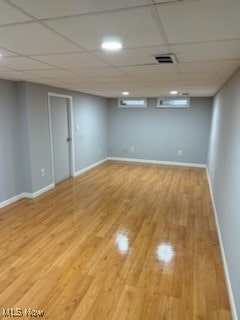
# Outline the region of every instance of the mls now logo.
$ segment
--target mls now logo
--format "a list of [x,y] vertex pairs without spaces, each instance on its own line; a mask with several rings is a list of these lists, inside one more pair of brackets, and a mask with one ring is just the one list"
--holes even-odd
[[44,315],[44,311],[42,310],[37,310],[29,308],[23,308],[25,309],[19,308],[3,308],[2,313],[3,317],[7,318],[16,317],[24,317],[22,316],[29,317],[43,317]]

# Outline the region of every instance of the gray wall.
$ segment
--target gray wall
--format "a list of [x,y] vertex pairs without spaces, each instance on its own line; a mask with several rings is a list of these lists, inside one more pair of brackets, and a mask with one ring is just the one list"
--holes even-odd
[[[26,83],[26,94],[29,130],[29,140],[31,164],[31,174],[32,178],[33,192],[39,190],[52,183],[51,160],[51,156],[49,134],[48,103],[48,92],[70,95],[73,97],[73,118],[74,130],[75,152],[75,170],[76,172],[96,162],[106,158],[107,154],[107,99],[80,93],[57,88],[47,87],[47,86],[30,83]],[[43,167],[46,172],[46,176],[41,176],[40,172]],[[77,124],[81,130],[77,131],[76,129]]]
[[229,274],[238,315],[240,318],[240,252],[239,248],[240,240],[240,209],[239,205],[240,187],[240,69],[224,86],[215,97],[214,102],[213,120],[210,141],[208,167],[213,194],[225,253]]
[[[107,157],[108,141],[108,128],[107,124],[108,116],[108,107],[107,100],[103,98],[81,94],[73,94],[74,113],[73,118],[74,118],[75,144],[75,170],[78,171],[86,167]],[[77,131],[76,129],[77,124],[81,130]]]
[[18,194],[18,181],[17,176],[19,167],[16,160],[17,156],[18,136],[17,108],[16,105],[16,87],[14,82],[8,81],[0,80],[0,201],[10,198]]
[[[108,107],[106,99],[76,92],[30,83],[21,82],[17,83],[9,81],[1,80],[0,83],[0,192],[0,202],[24,192],[33,193],[47,186],[52,183],[51,162],[48,110],[48,92],[53,92],[62,94],[73,95],[73,101],[74,135],[75,139],[75,171],[78,171],[90,165],[107,157],[107,115]],[[40,171],[43,167],[46,171],[46,176],[41,176]],[[75,130],[75,125],[79,125],[80,131]]]
[[16,85],[17,100],[16,107],[17,111],[16,111],[18,127],[17,128],[17,134],[18,144],[16,148],[17,152],[17,156],[16,156],[18,171],[17,169],[18,190],[18,194],[25,192],[32,193],[31,166],[30,158],[29,141],[29,133],[27,113],[26,94],[26,82],[17,82]]
[[[192,98],[190,108],[182,109],[162,109],[156,108],[157,103],[156,99],[147,99],[147,108],[143,109],[133,109],[117,108],[117,99],[111,99],[109,107],[109,156],[153,160],[178,162],[206,164],[207,158],[210,128],[211,124],[212,106],[212,98]],[[182,156],[178,156],[178,150],[184,151]],[[134,152],[130,151],[131,146],[135,148]]]

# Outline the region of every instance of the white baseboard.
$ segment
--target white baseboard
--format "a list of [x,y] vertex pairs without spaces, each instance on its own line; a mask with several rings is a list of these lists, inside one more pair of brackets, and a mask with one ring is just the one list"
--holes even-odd
[[[33,199],[50,190],[55,187],[55,184],[51,184],[33,193],[27,193],[25,192],[6,200],[2,202],[0,202],[0,208],[4,208],[4,207],[9,205],[15,202],[24,198]],[[93,164],[85,168],[84,168],[77,172],[75,172],[73,176],[75,177],[94,168],[107,161],[109,159],[107,158],[104,159]]]
[[138,159],[130,158],[112,157],[108,157],[108,160],[115,161],[133,162],[139,163],[154,164],[165,165],[178,166],[191,167],[202,168],[206,168],[206,164],[190,163],[173,162],[165,161],[152,160]]
[[73,176],[76,177],[96,167],[100,165],[108,160],[108,158],[106,158],[104,159],[99,161],[91,165],[76,172],[75,172]]
[[33,199],[50,190],[54,188],[55,186],[55,184],[53,183],[33,193],[23,193],[25,199],[26,198]]
[[0,202],[0,208],[4,208],[4,207],[9,205],[23,198],[22,195],[22,194],[15,196],[2,202]]
[[220,247],[222,258],[224,269],[225,276],[227,287],[230,303],[233,319],[234,320],[238,320],[237,312],[233,294],[231,282],[228,269],[227,262],[224,249],[222,237],[218,219],[218,217],[215,202],[214,198],[213,193],[211,182],[208,170],[208,168],[206,168],[206,172],[209,186],[210,192],[213,208],[214,214],[217,230]]
[[15,202],[24,198],[33,199],[37,197],[46,192],[55,187],[54,183],[49,185],[33,193],[27,193],[25,192],[11,198],[4,201],[0,203],[0,208],[4,208],[4,207],[9,205]]

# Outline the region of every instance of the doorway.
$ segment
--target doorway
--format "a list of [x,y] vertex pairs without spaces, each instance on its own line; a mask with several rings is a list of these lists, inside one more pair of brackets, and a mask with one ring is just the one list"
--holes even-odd
[[52,178],[54,185],[74,175],[74,149],[72,117],[72,97],[53,93],[49,93],[48,96],[49,120],[50,130],[50,136],[52,168]]

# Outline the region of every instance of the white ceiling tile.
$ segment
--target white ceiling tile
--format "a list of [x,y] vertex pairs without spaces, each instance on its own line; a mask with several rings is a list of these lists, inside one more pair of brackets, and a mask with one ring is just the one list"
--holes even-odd
[[38,59],[38,60],[61,68],[65,68],[74,69],[92,67],[90,68],[95,68],[107,67],[108,65],[109,64],[105,63],[90,53],[74,53],[70,54],[64,54],[52,55],[34,56],[34,58]]
[[43,84],[45,84],[53,86],[59,86],[59,85],[63,87],[63,83],[62,82],[55,79],[43,78],[39,77],[35,77],[35,80],[33,81]]
[[240,0],[203,0],[201,1],[192,1],[187,2],[183,1],[165,5],[159,5],[158,10],[162,23],[168,39],[171,44],[192,42],[196,42],[240,38]]
[[32,20],[31,18],[18,10],[14,8],[10,5],[5,2],[1,1],[0,2],[0,25],[16,23],[24,22]]
[[1,70],[0,68],[0,78],[5,78],[13,80],[21,80],[32,81],[37,78],[35,77],[30,74],[28,74],[24,72],[12,70],[5,71],[7,70]]
[[101,44],[104,39],[112,39],[112,37],[119,38],[122,42],[124,47],[134,47],[149,46],[163,45],[163,42],[160,33],[152,16],[149,8],[137,8],[131,10],[97,14],[59,19],[46,21],[47,24],[56,30],[79,44],[83,47],[89,50],[94,50],[101,49]]
[[131,91],[130,95],[128,96],[133,97],[156,97],[158,96],[158,92],[152,89],[145,90],[143,89],[141,90],[135,90]]
[[[1,26],[1,23],[15,23],[19,12],[10,7],[9,14],[3,17],[2,1],[0,0],[0,44],[4,49],[0,50],[3,57],[0,61],[0,78],[11,79],[16,81],[23,80],[110,97],[118,97],[123,90],[129,90],[131,96],[146,96],[151,97],[169,94],[172,89],[189,92],[193,96],[212,96],[240,65],[240,59],[239,0],[185,0],[177,2],[170,0],[155,0],[156,7],[161,17],[164,29],[171,44],[171,53],[176,53],[178,65],[155,65],[152,57],[156,54],[169,53],[169,47],[165,47],[155,21],[148,7],[143,7],[111,11],[115,9],[151,3],[147,0],[123,0],[119,1],[105,0],[50,0],[12,0],[18,5],[35,16],[43,18],[74,15],[74,17],[62,18],[44,21],[66,36],[79,43],[79,47],[38,23],[32,22]],[[109,53],[100,50],[100,45],[105,36],[114,36],[121,39],[125,48],[119,52]],[[84,46],[94,53],[84,52]],[[25,56],[13,56],[17,53]],[[111,10],[107,14],[104,10]]]
[[159,81],[155,82],[151,81],[145,83],[140,86],[148,88],[154,87],[155,88],[169,88],[169,92],[171,90],[175,90],[179,88],[184,86],[184,84],[181,80],[177,81],[171,80],[173,81]]
[[196,86],[196,85],[194,86],[188,86],[187,88],[187,92],[189,92],[191,96],[212,96],[219,88],[219,87],[215,85],[209,86],[204,86],[206,87],[200,86]]
[[181,74],[181,78],[184,80],[192,80],[196,81],[201,80],[213,80],[211,81],[218,80],[225,80],[229,78],[232,74],[232,72],[226,72],[210,73],[204,72],[202,73],[183,73]]
[[0,66],[0,71],[15,71],[10,68],[8,68]]
[[108,67],[104,68],[84,68],[77,70],[71,70],[83,77],[101,77],[99,78],[106,76],[122,76],[123,74],[123,72],[112,67]]
[[103,76],[99,75],[98,78],[102,80],[101,81],[105,82],[120,83],[130,83],[137,80],[136,79],[136,78],[131,76],[120,74],[122,75],[117,75]]
[[34,70],[30,72],[31,74],[45,78],[51,78],[56,80],[67,79],[69,77],[71,78],[73,75],[74,74],[70,72],[65,70],[56,69],[52,69],[50,70]]
[[162,65],[154,64],[156,65],[142,66],[135,66],[123,67],[119,68],[119,69],[127,74],[135,76],[140,75],[157,75],[172,74],[177,75],[177,70],[175,65]]
[[152,47],[148,47],[132,49],[125,49],[117,53],[100,51],[95,52],[95,54],[101,58],[108,63],[109,63],[114,66],[128,66],[133,65],[150,64],[155,62],[154,57],[155,55],[168,53],[168,49],[166,47],[162,46],[156,46]]
[[232,40],[212,42],[199,43],[193,44],[171,45],[172,51],[176,56],[178,62],[183,63],[181,62],[200,61],[208,61],[240,59],[240,39],[238,40]]
[[83,92],[81,88],[76,87],[76,88],[73,90],[78,91],[88,94],[104,97],[109,98],[113,97],[117,97],[118,93],[119,92],[112,91],[105,89],[107,90],[98,90],[84,89],[84,90]]
[[203,81],[204,80],[200,81],[201,80],[196,81],[190,80],[192,81],[184,81],[184,83],[185,87],[190,88],[198,87],[201,88],[208,88],[214,86],[218,87],[219,86],[223,83],[224,83],[224,80],[214,80],[216,81],[210,80],[212,81],[207,80]]
[[26,57],[22,57],[16,56],[18,57],[5,57],[1,59],[0,60],[0,66],[6,67],[18,70],[25,70],[50,69],[51,67],[46,64],[31,59]]
[[111,10],[131,7],[145,5],[147,4],[147,0],[124,0],[118,1],[114,0],[76,0],[38,0],[10,0],[15,4],[34,16],[40,19],[59,17],[73,15],[88,13],[106,11]]
[[31,55],[32,54],[46,54],[51,53],[72,52],[81,50],[77,46],[66,40],[37,23],[32,22],[20,24],[0,27],[0,43],[4,48],[23,54]]
[[182,0],[154,0],[152,1],[156,4],[163,3],[163,4],[173,2],[180,1]]
[[192,89],[190,90],[191,96],[192,97],[211,97],[215,95],[218,89],[219,88],[209,88],[207,89]]
[[210,73],[208,72],[214,73],[218,73],[229,72],[231,73],[235,71],[240,65],[240,60],[228,60],[230,61],[225,61],[223,62],[219,61],[213,62],[215,61],[209,62],[192,62],[179,64],[178,67],[181,73],[186,73],[190,72],[193,73]]
[[[86,88],[91,89],[96,88],[101,89],[106,88],[106,84],[100,81],[97,80],[99,79],[93,79],[89,80],[89,79],[76,78],[74,79],[62,79],[62,81],[65,85],[70,86],[76,87],[77,86],[82,88]],[[111,87],[111,84],[110,86],[107,87]]]
[[175,3],[183,1],[186,2],[199,1],[203,1],[201,0],[151,0],[149,1],[153,1],[155,5],[156,4],[167,5],[172,2],[176,2]]
[[174,73],[154,74],[146,74],[136,75],[135,77],[136,81],[149,82],[167,82],[178,81],[180,80],[180,76],[178,73],[174,72]]

